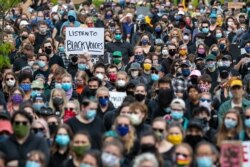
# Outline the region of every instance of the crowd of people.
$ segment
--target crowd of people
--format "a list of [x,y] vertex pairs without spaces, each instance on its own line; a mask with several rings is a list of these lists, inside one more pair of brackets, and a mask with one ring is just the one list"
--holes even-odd
[[[190,167],[219,167],[221,146],[227,141],[249,141],[250,134],[250,3],[246,3],[239,9],[235,9],[217,0],[200,0],[197,4],[187,1],[176,3],[169,0],[128,0],[106,1],[99,5],[89,0],[75,1],[70,0],[54,2],[47,0],[35,0],[24,10],[23,3],[14,7],[5,17],[1,44],[9,44],[11,49],[8,58],[9,64],[3,64],[1,69],[0,100],[0,167]],[[67,54],[66,37],[66,29],[70,27],[104,28],[104,56],[91,55],[87,52],[80,54]],[[111,96],[113,92],[126,95],[118,106]]]

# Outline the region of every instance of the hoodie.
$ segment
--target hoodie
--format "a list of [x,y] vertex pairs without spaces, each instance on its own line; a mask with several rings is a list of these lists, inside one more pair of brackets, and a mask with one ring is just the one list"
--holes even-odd
[[[80,27],[81,23],[78,21],[77,20],[76,12],[74,10],[70,10],[68,13],[68,17],[71,16],[73,16],[75,19],[74,23],[74,27]],[[60,33],[62,33],[63,28],[65,27],[69,27],[70,23],[70,21],[68,20],[66,21],[65,21],[61,27]]]

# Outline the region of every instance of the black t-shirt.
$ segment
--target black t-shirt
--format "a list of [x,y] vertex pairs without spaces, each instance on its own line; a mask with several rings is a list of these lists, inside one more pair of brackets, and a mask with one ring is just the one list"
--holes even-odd
[[59,152],[54,153],[56,154],[51,155],[49,163],[49,167],[57,167],[62,166],[64,161],[68,158],[68,154],[66,151],[64,154],[60,154]]
[[211,34],[210,35],[205,37],[204,43],[209,47],[212,47],[210,46],[217,43],[217,39]]
[[92,148],[96,149],[100,149],[101,147],[101,139],[102,135],[105,130],[103,122],[99,117],[97,117],[90,123],[86,124],[81,122],[75,117],[70,119],[69,119],[66,123],[70,126],[74,134],[80,131],[87,131],[89,134],[91,138],[91,142]]
[[[242,76],[243,79],[244,77],[244,76],[248,74],[250,71],[250,63],[244,63],[246,64],[242,64],[239,70],[239,72]],[[240,60],[246,57],[250,58],[250,55],[244,54],[240,55],[237,59],[236,64],[238,64]]]
[[35,79],[36,75],[41,74],[44,76],[46,81],[48,80],[48,77],[50,73],[49,67],[46,71],[44,71],[40,69],[38,69],[38,70],[34,72],[33,76]]
[[52,56],[49,61],[49,67],[50,67],[54,64],[56,64],[64,68],[65,68],[64,63],[62,57],[61,57],[56,54]]

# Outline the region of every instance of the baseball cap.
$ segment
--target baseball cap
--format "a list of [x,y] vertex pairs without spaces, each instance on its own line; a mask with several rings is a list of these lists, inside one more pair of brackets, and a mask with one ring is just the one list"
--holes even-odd
[[113,57],[122,57],[122,52],[120,51],[117,51],[113,52]]
[[176,106],[181,107],[184,111],[185,107],[185,102],[181,99],[173,99],[170,105],[171,107]]
[[0,119],[5,119],[10,120],[10,116],[8,112],[4,111],[1,111],[0,114]]
[[211,60],[215,60],[216,58],[213,54],[209,54],[206,58],[206,61]]
[[0,120],[0,132],[6,131],[7,132],[11,134],[13,133],[11,122],[8,120]]
[[138,70],[142,68],[141,67],[139,63],[135,62],[133,63],[132,63],[129,69],[129,70],[136,69]]
[[238,79],[234,79],[236,80],[232,80],[230,84],[230,86],[231,88],[235,86],[239,86],[242,87],[243,85],[242,80]]
[[153,65],[151,69],[152,70],[160,71],[161,67],[160,65],[156,66],[157,65]]
[[33,88],[37,88],[44,89],[44,87],[43,83],[39,80],[34,80],[31,85],[32,90]]
[[185,66],[190,67],[191,65],[190,61],[187,60],[183,62],[182,61],[181,66]]
[[232,60],[232,56],[231,56],[227,54],[223,56],[222,59],[231,60]]
[[19,25],[21,26],[25,26],[29,24],[26,20],[22,20]]
[[197,128],[203,131],[204,126],[203,122],[199,119],[191,119],[189,123],[188,128]]
[[189,34],[187,35],[191,34],[191,31],[189,29],[184,29],[183,34]]
[[201,76],[201,72],[198,70],[193,70],[190,75],[191,76],[195,76],[200,77]]

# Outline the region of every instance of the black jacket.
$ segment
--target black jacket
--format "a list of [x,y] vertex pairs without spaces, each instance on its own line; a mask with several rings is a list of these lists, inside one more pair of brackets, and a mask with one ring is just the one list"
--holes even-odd
[[18,160],[18,166],[21,167],[25,167],[25,161],[26,163],[28,153],[29,153],[34,150],[38,150],[45,154],[46,160],[46,162],[48,162],[49,152],[48,144],[45,139],[37,136],[32,133],[30,133],[30,134],[26,140],[23,144],[19,144],[16,139],[14,135],[11,135],[8,140],[4,141],[5,142],[0,143],[0,151],[1,151],[5,154],[7,158],[7,162],[15,160]]

